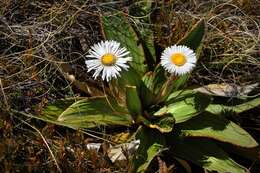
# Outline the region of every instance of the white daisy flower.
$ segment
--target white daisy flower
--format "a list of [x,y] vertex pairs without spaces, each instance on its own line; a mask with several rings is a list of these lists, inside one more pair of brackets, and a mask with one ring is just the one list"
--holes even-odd
[[165,69],[167,71],[170,73],[173,73],[177,75],[182,75],[189,72],[195,67],[196,61],[197,60],[194,51],[187,47],[182,45],[178,46],[176,45],[172,45],[174,46],[168,47],[163,51],[161,58],[161,64]]
[[85,57],[92,58],[90,59],[85,61],[86,64],[89,72],[94,69],[94,72],[93,77],[96,79],[100,74],[102,78],[102,79],[108,81],[109,81],[113,78],[116,78],[120,76],[120,71],[122,70],[126,70],[130,67],[127,64],[128,61],[132,61],[132,57],[128,56],[130,52],[125,48],[124,47],[120,47],[120,43],[110,40],[112,41],[102,41],[98,43],[93,45],[89,51],[89,54]]

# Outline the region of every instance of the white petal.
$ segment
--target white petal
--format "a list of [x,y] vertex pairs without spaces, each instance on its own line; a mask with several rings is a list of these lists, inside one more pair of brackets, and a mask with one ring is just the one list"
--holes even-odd
[[100,65],[96,70],[94,74],[93,75],[94,78],[96,79],[99,75],[103,69],[102,65],[101,67]]

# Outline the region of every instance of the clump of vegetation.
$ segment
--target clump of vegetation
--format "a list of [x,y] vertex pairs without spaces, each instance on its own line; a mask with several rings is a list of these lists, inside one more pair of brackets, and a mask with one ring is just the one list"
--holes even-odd
[[[48,171],[53,169],[80,172],[88,171],[95,172],[108,172],[123,171],[141,172],[148,171],[153,172],[184,171],[188,172],[193,169],[223,172],[246,172],[258,158],[257,141],[252,136],[232,121],[240,122],[237,114],[259,106],[257,95],[246,95],[251,91],[257,92],[258,75],[251,75],[259,70],[257,55],[258,38],[255,33],[258,26],[252,17],[244,23],[234,22],[230,16],[239,21],[248,17],[247,11],[252,2],[240,1],[236,5],[243,3],[248,5],[243,9],[229,3],[196,1],[182,4],[178,1],[158,3],[147,1],[129,3],[119,2],[104,2],[96,3],[81,1],[52,2],[46,1],[36,2],[26,1],[12,4],[8,1],[4,1],[4,8],[0,10],[3,15],[1,31],[1,72],[2,77],[0,82],[3,114],[1,120],[2,141],[1,167],[7,171],[24,170],[32,172],[40,169]],[[115,40],[128,50],[132,59],[128,67],[118,71],[120,75],[109,77],[112,73],[108,71],[103,79],[98,77],[103,72],[95,73],[95,67],[90,72],[91,66],[86,67],[85,63],[87,50],[95,43],[102,39]],[[196,52],[196,57],[201,57],[193,74],[178,75],[178,71],[165,70],[160,64],[161,55],[165,48],[174,44],[184,45]],[[125,161],[112,163],[109,155],[112,145],[128,142],[135,139],[141,142],[134,156],[123,152],[127,156]],[[98,151],[90,150],[88,146],[92,141],[104,143]],[[233,86],[242,82],[253,84],[251,88],[245,87],[250,91],[241,93],[245,89]],[[203,92],[202,88],[195,89],[194,84],[215,83],[207,86],[207,92]],[[216,85],[225,82],[233,83],[231,90],[229,85]],[[126,138],[111,136],[123,133]],[[233,156],[232,152],[244,156],[238,158]],[[238,32],[228,32],[232,29],[237,28]],[[241,67],[249,69],[245,72],[241,71]],[[219,88],[225,93],[220,95]],[[76,129],[75,131],[60,126]],[[106,62],[113,57],[108,56]],[[175,72],[172,76],[167,72]],[[255,15],[251,9],[250,15]],[[228,149],[228,154],[222,149]],[[24,159],[17,159],[20,155]],[[207,7],[209,2],[212,8]],[[251,162],[243,157],[250,158]],[[203,16],[204,20],[198,20]],[[35,119],[43,120],[47,123]]]

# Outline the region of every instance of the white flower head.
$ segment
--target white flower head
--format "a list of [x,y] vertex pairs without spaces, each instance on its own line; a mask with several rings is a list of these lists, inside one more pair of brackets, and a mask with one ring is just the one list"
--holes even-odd
[[189,72],[195,67],[196,61],[196,56],[193,50],[192,50],[186,46],[180,45],[172,45],[174,46],[167,47],[163,52],[161,58],[161,64],[165,69],[167,71],[170,73],[178,75],[182,75]]
[[120,47],[120,43],[117,42],[112,40],[108,40],[110,41],[102,41],[98,43],[93,45],[89,51],[89,53],[86,57],[91,59],[86,60],[85,62],[87,66],[89,72],[93,70],[94,72],[93,77],[96,79],[100,74],[103,80],[109,81],[113,78],[116,78],[120,76],[121,69],[122,70],[126,70],[130,67],[127,63],[128,61],[132,61],[132,57],[128,56],[130,52],[125,48],[124,47]]

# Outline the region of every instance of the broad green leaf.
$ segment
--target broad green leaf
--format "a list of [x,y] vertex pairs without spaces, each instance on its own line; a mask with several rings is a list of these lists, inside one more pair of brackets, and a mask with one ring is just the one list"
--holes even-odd
[[174,76],[170,76],[161,87],[156,98],[156,103],[159,103],[167,101],[167,99],[171,94],[174,90],[175,92],[174,88],[176,88],[177,83],[175,82],[177,82],[179,78]]
[[225,173],[229,172],[236,173],[246,173],[248,170],[242,166],[238,164],[233,160],[219,147],[212,141],[207,139],[184,139],[182,140],[176,140],[173,145],[173,154],[179,157],[190,161],[204,168],[209,171],[216,171],[219,173]]
[[139,89],[142,84],[141,84],[142,82],[141,77],[135,69],[131,68],[130,68],[126,71],[127,70],[122,71],[121,76],[117,81],[118,81],[118,85],[122,88],[126,88],[124,87],[128,85],[131,86],[135,86]]
[[141,120],[143,118],[139,119],[141,118],[138,118],[142,116],[142,104],[139,98],[139,96],[136,89],[136,86],[126,86],[126,103],[128,110],[135,121],[137,121],[137,122]]
[[260,98],[256,98],[254,99],[253,99],[249,101],[242,104],[237,105],[233,106],[229,106],[218,104],[211,104],[207,107],[206,111],[207,111],[214,114],[218,115],[223,113],[226,112],[230,111],[238,113],[242,113],[243,112],[254,108],[260,106]]
[[168,97],[166,101],[166,104],[171,104],[169,103],[180,101],[186,98],[195,96],[197,92],[196,91],[187,89],[188,90],[179,90],[171,93]]
[[143,107],[144,108],[148,107],[152,102],[154,97],[152,93],[147,87],[142,80],[140,76],[134,69],[131,68],[127,71],[123,71],[120,78],[117,80],[118,84],[119,85],[121,89],[125,90],[125,87],[128,86],[136,86],[136,89],[141,101],[141,103]]
[[176,91],[180,89],[181,88],[185,88],[185,84],[186,84],[190,76],[190,74],[188,73],[186,74],[184,74],[178,77],[174,82],[173,86],[172,87],[172,91]]
[[58,116],[71,105],[76,102],[85,98],[76,99],[72,99],[68,98],[70,99],[64,99],[56,100],[55,102],[51,103],[48,104],[47,107],[45,107],[42,114],[49,117],[49,119],[53,119],[53,120],[57,119]]
[[205,22],[204,20],[200,20],[200,21],[196,23],[190,31],[176,44],[181,45],[185,45],[190,48],[194,50],[195,52],[198,49],[204,36],[205,30]]
[[139,138],[140,142],[140,145],[138,149],[135,154],[131,160],[132,164],[132,168],[131,172],[136,173],[142,173],[146,171],[148,169],[149,165],[155,156],[157,155],[164,150],[164,147],[166,144],[164,136],[158,131],[156,130],[150,129],[146,127],[140,127],[137,132],[136,135],[136,139],[138,140]]
[[250,148],[258,146],[257,142],[256,142],[251,135],[239,126],[231,121],[228,120],[222,117],[217,115],[213,115],[209,113],[205,113],[203,114],[183,123],[179,124],[178,128],[181,130],[184,135],[184,136],[193,137],[203,137],[212,138],[216,140],[233,144],[241,147]]
[[136,16],[131,20],[134,20],[132,27],[134,29],[139,40],[138,40],[142,46],[144,51],[145,57],[146,62],[149,70],[152,71],[155,65],[155,53],[154,42],[153,31],[150,26],[150,14],[152,10],[151,8],[152,6],[152,2],[150,1],[141,1],[133,4],[129,6],[129,14],[132,16]]
[[66,126],[74,129],[85,128],[90,128],[97,127],[101,125],[107,126],[114,125],[130,126],[132,121],[131,117],[127,111],[121,106],[117,104],[115,100],[104,97],[95,97],[89,98],[82,99],[78,101],[66,100],[60,100],[54,103],[48,105],[43,111],[42,115],[38,116],[31,116],[41,120],[59,125]]
[[141,86],[139,90],[139,94],[142,101],[142,105],[144,109],[144,110],[150,107],[150,104],[151,106],[154,102],[154,97],[155,97],[151,91],[143,84],[145,83],[141,83]]
[[104,33],[107,40],[115,40],[121,43],[123,47],[124,45],[130,53],[133,58],[133,62],[131,62],[131,66],[140,73],[143,74],[146,70],[146,68],[144,64],[145,59],[144,56],[144,52],[142,46],[138,45],[137,44],[138,39],[135,32],[134,31],[126,17],[121,13],[115,14],[117,15],[103,16],[101,17]]
[[[140,33],[138,35],[140,39],[140,42],[142,46],[144,51],[145,60],[146,64],[147,62],[148,70],[154,70],[155,65],[156,67],[155,56],[155,50],[153,42],[153,38],[154,40],[152,33],[149,29],[144,29],[144,31],[140,31]],[[137,32],[139,31],[136,28]]]
[[184,122],[199,114],[204,111],[209,104],[211,100],[212,99],[208,96],[200,93],[196,93],[191,96],[185,97],[180,101],[172,102],[168,102],[167,105],[162,108],[155,113],[153,114],[156,116],[162,116],[165,114],[172,114],[175,119],[176,123],[179,123]]

